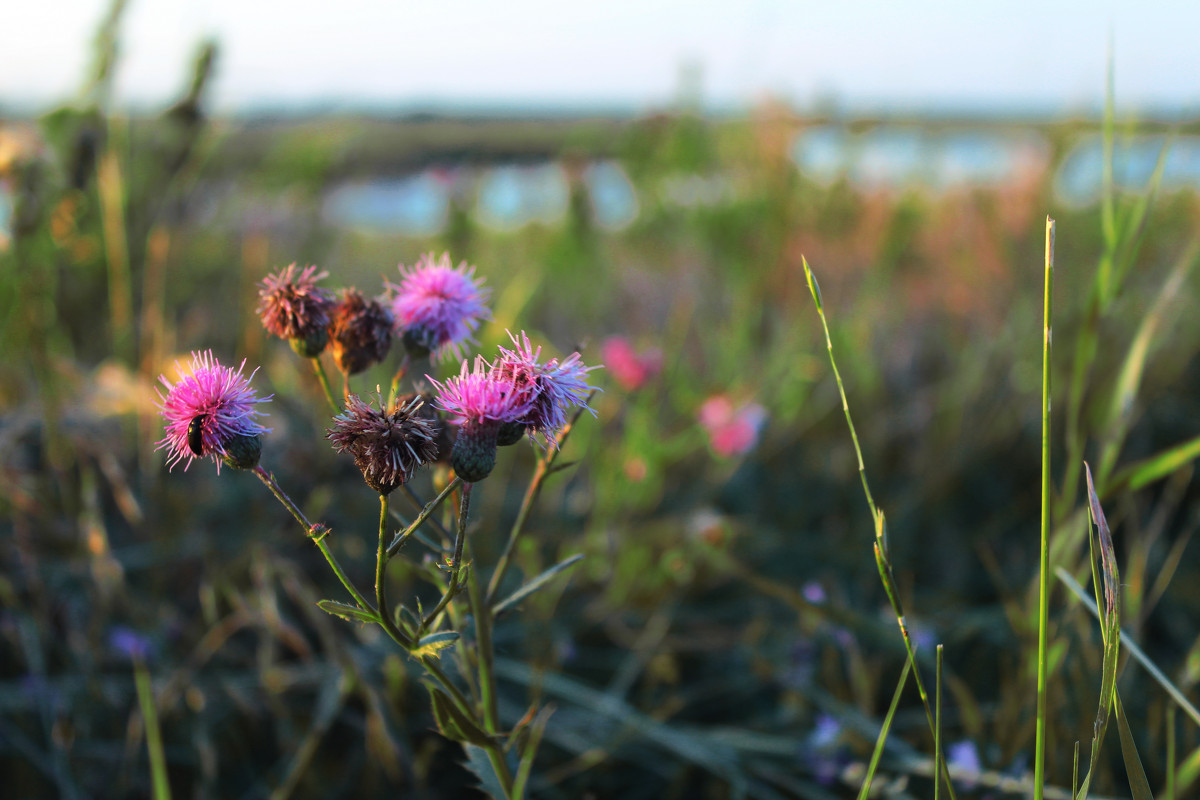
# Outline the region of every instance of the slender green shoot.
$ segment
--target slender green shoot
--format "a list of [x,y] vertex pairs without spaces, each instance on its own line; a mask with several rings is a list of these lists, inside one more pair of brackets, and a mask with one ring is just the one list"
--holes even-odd
[[939,643],[936,649],[935,700],[935,740],[934,755],[935,759],[934,772],[935,776],[934,785],[934,800],[939,800],[940,794],[940,782],[936,776],[942,770],[941,743],[942,719],[942,685],[943,663],[943,645]]
[[1042,800],[1045,782],[1046,714],[1047,710],[1047,651],[1049,572],[1049,543],[1051,520],[1051,457],[1050,453],[1051,421],[1051,384],[1052,312],[1055,221],[1047,216],[1045,240],[1043,357],[1042,384],[1042,452],[1041,475],[1041,529],[1039,585],[1036,734],[1034,784],[1035,800]]
[[140,708],[144,722],[148,753],[151,769],[153,796],[155,800],[170,800],[171,796],[161,732],[149,672],[143,660],[135,654],[134,659],[135,684]]
[[910,661],[905,663],[888,711],[884,719],[858,796],[858,800],[866,800],[870,795],[871,785],[875,774],[896,712],[910,671]]

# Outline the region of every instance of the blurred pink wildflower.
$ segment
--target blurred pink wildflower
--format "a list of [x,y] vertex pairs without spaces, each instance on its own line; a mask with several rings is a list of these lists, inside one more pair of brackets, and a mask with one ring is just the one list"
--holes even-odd
[[333,294],[316,286],[316,282],[328,276],[326,271],[317,272],[317,266],[308,266],[297,274],[294,262],[277,274],[269,275],[260,283],[258,313],[265,329],[272,334],[292,342],[299,342],[298,350],[308,357],[316,356],[323,350],[328,338],[326,331],[334,303]]
[[712,449],[721,457],[743,456],[755,447],[766,421],[766,411],[759,404],[751,403],[735,408],[729,398],[723,395],[713,395],[701,405],[697,416],[700,424],[707,432]]
[[471,334],[483,320],[490,319],[490,312],[485,304],[489,291],[474,276],[474,267],[464,262],[453,268],[448,252],[435,262],[432,252],[422,256],[416,265],[408,269],[400,264],[401,284],[386,283],[389,290],[395,293],[391,301],[397,330],[409,352],[419,357],[429,353],[435,362],[448,353],[461,357],[463,343],[473,341]]
[[601,347],[601,354],[606,368],[621,387],[630,392],[635,391],[660,372],[662,365],[662,353],[658,348],[651,348],[641,353],[637,352],[625,337],[615,336],[605,340]]
[[[185,471],[196,458],[209,457],[217,464],[219,473],[221,460],[245,461],[250,455],[246,449],[253,449],[258,436],[269,431],[254,418],[264,414],[254,406],[270,400],[271,396],[259,398],[249,384],[257,369],[248,378],[243,375],[245,361],[235,370],[220,364],[210,350],[202,353],[193,352],[190,364],[186,370],[176,361],[176,371],[182,377],[174,384],[163,374],[159,379],[168,392],[165,397],[158,391],[160,412],[165,421],[165,437],[157,443],[156,450],[166,448],[168,465],[171,469],[185,459]],[[199,452],[193,449],[192,444],[199,445]],[[253,454],[253,461],[257,464],[257,454]]]
[[548,444],[553,442],[554,435],[566,424],[568,411],[573,407],[582,406],[595,416],[595,412],[587,404],[588,395],[596,388],[587,384],[587,372],[599,367],[585,367],[579,353],[575,352],[562,361],[551,357],[545,364],[540,363],[541,347],[534,349],[523,330],[519,338],[508,332],[516,350],[500,347],[500,356],[493,365],[493,374],[499,379],[509,381],[530,403],[530,409],[523,419],[515,420],[527,427],[530,437],[540,433]]

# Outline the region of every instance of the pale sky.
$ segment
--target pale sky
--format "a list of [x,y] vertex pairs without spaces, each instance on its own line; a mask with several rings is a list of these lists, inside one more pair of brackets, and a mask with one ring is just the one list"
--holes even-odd
[[[704,100],[715,106],[748,105],[769,92],[801,106],[832,98],[847,109],[882,108],[1067,111],[1098,107],[1103,99],[1106,57],[1110,35],[1114,45],[1118,102],[1125,108],[1200,113],[1200,2],[1090,2],[1059,0],[999,3],[942,0],[783,2],[779,0],[590,0],[440,0],[130,0],[124,22],[117,97],[120,104],[159,104],[179,93],[198,41],[212,35],[221,46],[213,97],[217,111],[299,107],[328,103],[401,108],[430,105],[654,107],[670,101],[678,87],[682,64],[698,65]],[[6,0],[0,20],[0,108],[15,103],[43,108],[71,97],[90,61],[92,34],[107,5],[106,0]]]

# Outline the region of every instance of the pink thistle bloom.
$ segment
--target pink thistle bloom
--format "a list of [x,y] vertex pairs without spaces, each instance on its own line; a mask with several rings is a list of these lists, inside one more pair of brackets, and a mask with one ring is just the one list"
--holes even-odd
[[522,421],[530,413],[533,401],[528,392],[489,368],[482,356],[476,356],[473,371],[469,371],[468,362],[464,361],[459,376],[450,378],[443,384],[426,376],[439,391],[434,406],[447,413],[460,429],[451,452],[451,466],[464,481],[477,482],[487,477],[494,467],[499,433],[503,425]]
[[451,423],[462,426],[470,424],[489,423],[501,424],[520,421],[529,413],[533,399],[512,381],[488,369],[488,364],[482,356],[476,356],[472,372],[467,361],[463,361],[459,376],[450,378],[443,384],[426,375],[438,391],[434,406],[450,415]]
[[514,384],[531,402],[530,411],[521,421],[532,435],[541,434],[547,443],[551,443],[556,432],[566,425],[568,412],[572,407],[583,406],[595,416],[595,412],[587,404],[587,397],[596,388],[587,384],[587,372],[598,367],[586,367],[576,351],[562,361],[552,358],[544,364],[540,363],[541,347],[534,348],[523,330],[519,339],[509,331],[509,335],[516,349],[500,348],[500,355],[493,367],[493,374]]
[[259,293],[260,301],[256,310],[266,330],[277,337],[303,344],[303,354],[311,357],[319,354],[327,341],[326,333],[334,303],[333,294],[316,286],[316,282],[328,276],[326,271],[317,272],[317,266],[309,266],[297,273],[294,263],[274,275],[269,275],[261,282]]
[[210,350],[202,353],[193,352],[190,364],[186,370],[176,361],[176,370],[181,378],[174,384],[163,374],[159,379],[168,392],[165,397],[158,391],[160,413],[165,421],[165,437],[157,443],[156,450],[166,448],[169,468],[186,459],[185,471],[196,458],[211,457],[219,471],[222,459],[232,466],[253,466],[257,463],[258,437],[268,431],[254,418],[264,414],[254,406],[270,400],[271,396],[259,398],[249,384],[257,369],[248,378],[243,375],[245,361],[235,370],[220,364]]
[[445,253],[435,262],[433,253],[422,256],[416,265],[410,268],[399,265],[402,279],[399,285],[386,283],[389,290],[396,293],[391,302],[398,334],[402,336],[407,349],[416,356],[431,354],[435,361],[449,352],[461,358],[463,343],[474,341],[471,334],[482,321],[492,318],[485,304],[489,292],[474,275],[474,267],[463,262],[456,268],[451,265],[449,254]]
[[635,391],[660,372],[662,365],[662,353],[656,347],[638,354],[625,337],[614,336],[605,340],[601,348],[601,354],[605,366],[617,382],[627,391],[631,392]]
[[707,432],[712,449],[721,457],[742,456],[754,448],[766,422],[766,411],[762,406],[752,403],[736,408],[725,395],[716,395],[707,399],[701,406],[697,415],[700,424]]

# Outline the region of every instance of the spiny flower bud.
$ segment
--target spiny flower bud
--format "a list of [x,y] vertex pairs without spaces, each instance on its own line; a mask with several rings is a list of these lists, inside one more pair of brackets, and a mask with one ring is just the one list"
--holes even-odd
[[388,412],[379,396],[379,411],[355,395],[347,397],[345,410],[334,418],[334,427],[326,432],[336,451],[351,453],[368,486],[382,494],[388,494],[409,480],[417,467],[434,460],[438,453],[436,441],[437,433],[433,423],[418,413],[424,401],[418,396]]
[[342,295],[333,312],[333,317],[329,330],[334,358],[340,370],[347,375],[358,373],[385,358],[391,346],[393,319],[392,314],[376,300],[367,301],[359,291],[353,288],[342,290]]

